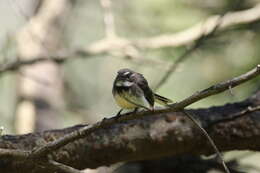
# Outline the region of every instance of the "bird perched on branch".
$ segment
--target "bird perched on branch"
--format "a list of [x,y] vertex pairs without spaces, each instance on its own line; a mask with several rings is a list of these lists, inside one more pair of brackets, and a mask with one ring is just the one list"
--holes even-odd
[[147,81],[143,76],[142,74],[133,71],[129,69],[122,69],[117,72],[117,76],[114,81],[112,93],[117,104],[122,108],[118,113],[117,115],[121,115],[120,114],[123,109],[135,109],[136,112],[138,108],[143,108],[149,110],[154,110],[154,102],[155,102],[162,105],[167,105],[172,102],[170,99],[164,97],[154,93],[153,92],[150,88]]

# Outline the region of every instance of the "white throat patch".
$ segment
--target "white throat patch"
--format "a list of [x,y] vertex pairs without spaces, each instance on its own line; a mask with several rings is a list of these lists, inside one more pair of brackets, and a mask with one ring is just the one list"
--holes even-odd
[[134,83],[133,82],[125,81],[118,81],[117,83],[116,81],[116,86],[120,86],[118,87],[122,86],[125,87],[129,87],[133,85]]

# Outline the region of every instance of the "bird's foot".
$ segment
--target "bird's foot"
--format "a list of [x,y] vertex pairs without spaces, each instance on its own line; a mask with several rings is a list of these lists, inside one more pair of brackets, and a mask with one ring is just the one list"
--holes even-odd
[[122,116],[121,113],[123,110],[124,109],[120,109],[118,113],[116,114],[115,119],[117,120]]
[[135,113],[133,114],[137,113],[138,109],[139,108],[135,108],[132,113]]

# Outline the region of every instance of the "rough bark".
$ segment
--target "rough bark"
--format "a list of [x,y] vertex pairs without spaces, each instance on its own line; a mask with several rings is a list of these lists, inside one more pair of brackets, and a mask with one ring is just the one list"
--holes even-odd
[[[204,137],[194,124],[188,120],[182,112],[171,112],[165,113],[154,114],[142,118],[118,123],[110,126],[97,129],[92,133],[86,137],[75,141],[67,145],[52,153],[50,157],[59,162],[79,169],[90,168],[95,168],[104,165],[108,165],[122,161],[127,161],[146,160],[168,156],[184,154],[211,154],[214,152],[212,148]],[[260,91],[248,99],[240,102],[209,108],[187,110],[198,119],[207,130],[221,151],[240,150],[260,150],[260,113],[259,109],[260,103]],[[31,150],[35,147],[42,145],[59,138],[86,125],[77,125],[75,126],[63,129],[51,130],[38,133],[32,133],[25,135],[16,135],[18,136],[5,135],[0,138],[0,147],[3,148],[27,150]],[[0,164],[0,172],[27,172],[29,171],[38,173],[45,172],[49,169],[35,165],[32,160],[20,160],[14,157],[9,156],[1,159]],[[46,161],[43,157],[42,162]]]

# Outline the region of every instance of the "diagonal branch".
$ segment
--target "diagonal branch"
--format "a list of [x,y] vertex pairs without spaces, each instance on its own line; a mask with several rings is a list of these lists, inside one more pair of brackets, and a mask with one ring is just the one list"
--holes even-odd
[[200,129],[203,134],[207,139],[213,148],[215,152],[220,160],[223,167],[226,173],[230,173],[230,171],[225,162],[223,157],[213,140],[209,135],[206,130],[202,127],[201,126],[199,122],[187,111],[183,110],[183,112],[196,126]]
[[[144,38],[137,40],[131,40],[123,38],[119,38],[110,40],[105,39],[97,41],[85,47],[67,52],[64,52],[60,54],[37,57],[35,57],[31,60],[18,60],[5,64],[0,65],[0,73],[19,69],[22,66],[30,65],[41,62],[46,61],[54,61],[60,63],[64,62],[68,60],[73,59],[72,57],[77,57],[86,58],[108,54],[115,51],[121,52],[123,56],[129,56],[125,51],[127,47],[135,47],[139,49],[145,48],[146,49],[157,49],[167,47],[176,47],[189,45],[193,42],[197,40],[203,36],[213,31],[220,16],[212,16],[207,19],[206,22],[202,22],[186,30],[177,33],[171,34],[162,35],[154,37],[148,38]],[[241,11],[228,13],[222,20],[220,25],[217,31],[222,31],[231,27],[238,26],[242,24],[248,24],[253,23],[260,20],[260,3],[254,7],[250,9]],[[207,28],[203,31],[200,29],[204,27]],[[140,60],[151,61],[148,59],[142,59]],[[140,59],[140,57],[137,58]]]
[[204,41],[212,37],[220,26],[225,15],[223,15],[218,18],[214,24],[216,24],[210,32],[205,32],[205,26],[202,27],[201,30],[202,33],[200,38],[198,38],[194,44],[190,47],[182,54],[178,57],[176,61],[173,63],[172,64],[163,76],[159,81],[157,85],[156,85],[154,89],[155,91],[159,89],[163,84],[167,82],[167,81],[170,77],[177,69],[180,64],[184,61],[198,48],[202,45]]
[[229,80],[219,83],[201,91],[195,93],[191,96],[171,106],[170,110],[172,111],[175,110],[179,110],[184,108],[189,105],[194,103],[204,98],[208,97],[212,95],[215,95],[231,88],[233,88],[243,83],[256,77],[260,75],[260,64],[258,64],[255,68],[251,70],[244,74]]
[[[192,27],[180,32],[172,34],[165,34],[149,38],[145,38],[137,40],[137,45],[143,48],[148,49],[153,49],[167,47],[177,47],[191,44],[192,43],[200,38],[204,35],[206,35],[214,30],[214,28],[218,20],[221,16],[222,15],[216,15],[208,18],[203,22],[201,22]],[[241,11],[227,13],[222,20],[221,24],[217,30],[218,31],[222,31],[228,28],[241,25],[246,24],[257,21],[259,21],[260,17],[260,4],[257,4],[256,6],[250,9],[245,10]],[[202,32],[201,28],[205,28],[204,32],[203,30]]]
[[49,160],[47,163],[48,166],[51,167],[56,171],[60,171],[64,173],[83,173],[83,172],[73,168],[60,163],[52,160]]
[[85,137],[90,134],[94,131],[98,129],[107,127],[117,123],[138,118],[139,119],[144,116],[150,116],[154,114],[172,112],[181,110],[187,106],[193,103],[202,99],[219,93],[229,89],[229,86],[234,87],[247,81],[259,75],[260,73],[260,65],[257,65],[257,67],[246,73],[242,75],[221,83],[217,84],[206,89],[196,93],[180,102],[174,104],[169,107],[171,108],[158,109],[153,112],[147,111],[143,111],[139,113],[133,114],[127,114],[120,117],[121,118],[114,117],[92,125],[86,126],[65,136],[64,137],[47,144],[41,147],[35,148],[32,152],[31,158],[42,157],[52,152],[69,143],[81,138]]

